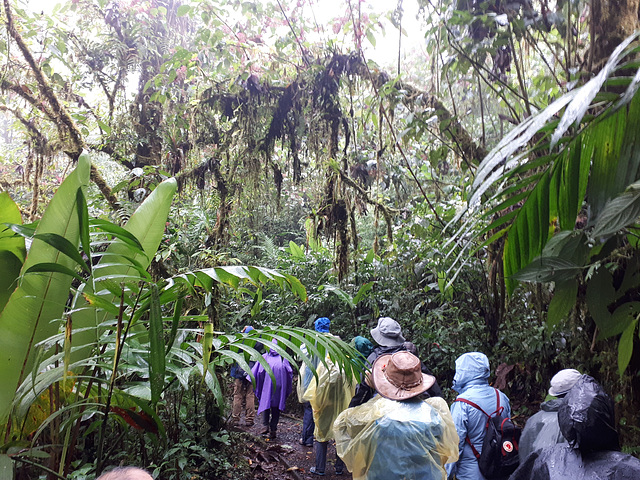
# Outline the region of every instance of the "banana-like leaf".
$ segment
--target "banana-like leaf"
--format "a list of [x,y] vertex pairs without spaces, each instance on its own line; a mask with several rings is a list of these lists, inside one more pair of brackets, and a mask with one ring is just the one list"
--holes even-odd
[[[21,284],[12,294],[0,315],[0,381],[3,386],[0,390],[0,424],[4,424],[10,411],[15,391],[32,367],[35,344],[55,334],[59,326],[54,320],[61,318],[69,293],[72,277],[63,273],[49,272],[45,274],[34,273],[23,276]],[[54,233],[64,237],[73,244],[79,245],[79,223],[75,204],[77,189],[86,188],[89,182],[90,162],[88,155],[81,155],[76,168],[63,182],[47,207],[37,227],[36,234]],[[23,271],[41,263],[57,263],[70,269],[76,268],[77,263],[58,250],[39,239],[34,239],[23,266]]]
[[14,473],[13,462],[9,456],[5,454],[0,454],[0,478],[7,480],[14,480]]
[[23,263],[26,256],[26,252],[24,238],[19,236],[15,236],[5,223],[18,224],[22,224],[22,220],[19,208],[11,198],[7,192],[0,192],[0,251],[7,251],[11,252]]
[[[140,267],[146,269],[154,256],[162,238],[168,213],[177,185],[176,179],[169,179],[158,185],[132,215],[124,228],[125,234],[121,228],[92,220],[93,224],[117,236],[116,240],[107,247],[108,260],[103,263],[113,263],[111,267],[95,269],[94,275],[85,284],[76,298],[74,308],[80,309],[73,317],[74,329],[81,329],[73,335],[73,344],[79,347],[72,354],[72,360],[76,360],[83,355],[87,355],[91,346],[97,344],[99,337],[98,326],[110,316],[109,312],[82,308],[87,305],[82,294],[98,295],[110,281],[127,280],[134,282],[144,278],[138,271]],[[104,295],[104,300],[113,304],[116,293],[110,292]],[[126,258],[133,258],[137,265],[132,265]],[[143,252],[138,251],[141,245]]]
[[149,375],[152,405],[155,405],[159,400],[165,384],[164,379],[166,369],[165,360],[165,347],[163,339],[163,322],[159,297],[158,286],[152,283],[151,288],[151,305],[149,319]]
[[14,235],[13,231],[5,225],[5,223],[16,224],[21,224],[22,222],[20,211],[7,192],[0,192],[0,263],[3,267],[3,273],[0,277],[0,312],[4,307],[17,286],[17,280],[26,255],[25,242],[22,236]]

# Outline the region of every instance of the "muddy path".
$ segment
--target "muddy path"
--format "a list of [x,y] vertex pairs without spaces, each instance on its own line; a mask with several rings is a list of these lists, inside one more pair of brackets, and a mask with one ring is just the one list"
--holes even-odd
[[335,475],[334,463],[336,456],[334,443],[330,442],[327,455],[327,467],[324,477],[310,473],[310,468],[315,465],[314,449],[299,444],[302,427],[302,421],[294,416],[286,414],[282,414],[279,422],[276,439],[271,439],[260,434],[264,427],[259,422],[252,427],[240,426],[234,428],[237,432],[245,432],[242,448],[244,459],[249,465],[254,480],[301,480],[305,479],[351,480],[353,476],[345,469],[343,475]]

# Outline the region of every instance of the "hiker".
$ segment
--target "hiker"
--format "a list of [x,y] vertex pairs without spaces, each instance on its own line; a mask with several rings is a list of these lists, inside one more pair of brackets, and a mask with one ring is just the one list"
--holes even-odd
[[100,475],[96,480],[153,480],[153,477],[147,472],[141,468],[128,466],[129,467],[117,467],[111,470]]
[[[240,422],[240,416],[244,405],[245,415],[245,425],[250,426],[254,425],[255,417],[255,396],[252,382],[246,378],[247,374],[236,362],[231,366],[230,375],[234,380],[232,411],[232,416],[231,425],[238,425]],[[254,347],[259,353],[263,353],[264,348],[261,342],[257,342]],[[251,326],[245,326],[241,333],[247,333],[255,329]],[[248,366],[252,369],[256,361],[250,361]]]
[[351,344],[359,353],[362,361],[366,362],[368,357],[373,352],[374,348],[373,344],[366,338],[361,336],[357,336],[352,339]]
[[490,386],[488,382],[490,374],[489,360],[485,354],[478,352],[470,352],[462,355],[456,359],[455,364],[456,369],[452,387],[459,395],[451,406],[451,413],[459,438],[458,446],[459,450],[459,457],[457,462],[446,466],[449,478],[456,476],[458,480],[485,480],[479,469],[476,452],[481,453],[487,422],[487,416],[477,408],[460,400],[464,399],[474,403],[489,415],[497,411],[499,401],[502,408],[501,417],[506,418],[511,416],[509,400],[505,394]]
[[458,437],[446,402],[439,397],[428,398],[427,390],[435,383],[435,377],[422,373],[420,359],[406,350],[380,356],[372,366],[372,382],[378,395],[364,404],[341,412],[334,425],[337,452],[353,475],[353,480],[379,480],[402,479],[440,480],[445,478],[444,464],[458,459]]
[[567,442],[560,430],[558,422],[558,411],[561,405],[565,404],[565,396],[573,386],[581,377],[581,373],[574,369],[565,369],[560,371],[551,379],[550,386],[548,393],[553,398],[544,402],[540,405],[541,410],[528,419],[520,437],[519,448],[521,461],[524,461],[528,455],[537,450],[558,444]]
[[[402,334],[401,328],[397,321],[389,317],[379,317],[377,326],[370,331],[372,338],[378,345],[367,358],[368,365],[371,366],[379,356],[386,354],[391,354],[400,351],[406,351],[408,347],[412,349],[414,355],[418,356],[413,343],[407,342],[405,338]],[[348,407],[354,407],[363,404],[373,397],[374,390],[366,381],[362,381],[357,387],[356,392]],[[430,387],[428,392],[430,396],[443,396],[437,381]],[[426,374],[433,376],[432,372],[428,369],[424,363],[421,363],[421,371]]]
[[[297,393],[299,401],[303,406],[303,421],[302,432],[299,444],[309,447],[313,447],[314,443],[314,433],[315,425],[313,417],[313,410],[309,401],[303,399],[304,395],[313,377],[313,371],[308,369],[306,364],[302,363],[299,371],[300,373],[297,388]],[[318,317],[314,323],[314,328],[316,332],[323,333],[329,333],[330,325],[330,319],[326,317]],[[316,368],[319,362],[318,356],[311,356],[311,364]],[[301,345],[301,349],[304,354],[308,353],[305,345]]]
[[559,444],[535,451],[525,459],[509,480],[568,480],[627,480],[640,478],[640,460],[628,454],[621,453],[615,424],[614,405],[611,399],[594,379],[587,375],[582,375],[568,393],[558,411],[558,422],[560,431],[569,444]]
[[[310,402],[313,411],[315,446],[315,466],[311,467],[310,472],[317,475],[325,475],[328,442],[334,438],[333,425],[335,420],[342,411],[347,408],[355,390],[357,380],[349,376],[330,360],[328,354],[323,362],[318,361],[316,370],[318,379],[312,376],[301,400]],[[325,317],[320,317],[315,322],[316,331],[330,336],[330,320]],[[338,456],[335,463],[335,475],[342,475],[344,467],[342,460]]]
[[[281,411],[285,410],[286,399],[292,391],[293,370],[287,359],[282,358],[271,345],[263,356],[272,371],[275,378],[275,387],[271,378],[262,364],[258,362],[253,366],[252,371],[256,384],[255,392],[259,402],[258,409],[258,413],[263,415],[262,422],[265,428],[261,432],[262,435],[269,435],[269,439],[275,439],[277,435],[277,427]],[[273,338],[272,345],[278,345],[277,340]]]

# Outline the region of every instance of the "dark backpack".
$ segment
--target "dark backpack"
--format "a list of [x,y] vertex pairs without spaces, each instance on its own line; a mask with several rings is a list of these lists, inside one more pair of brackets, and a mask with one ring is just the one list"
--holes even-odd
[[500,406],[500,396],[498,390],[494,388],[497,399],[497,409],[490,415],[476,404],[464,398],[454,400],[468,404],[484,413],[487,417],[485,432],[481,453],[479,453],[470,441],[467,435],[466,442],[471,446],[472,450],[478,461],[480,471],[486,479],[500,479],[505,478],[515,471],[519,464],[519,449],[518,444],[522,430],[513,424],[509,417],[503,418],[502,414],[505,408]]

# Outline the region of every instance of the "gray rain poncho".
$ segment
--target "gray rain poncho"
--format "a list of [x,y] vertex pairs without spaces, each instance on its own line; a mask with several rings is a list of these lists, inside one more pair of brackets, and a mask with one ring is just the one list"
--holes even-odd
[[553,399],[541,404],[541,411],[535,414],[528,419],[522,433],[519,443],[519,454],[522,463],[532,452],[558,444],[567,442],[560,430],[557,413],[561,405],[565,403],[565,399]]
[[444,464],[458,459],[458,437],[447,404],[442,398],[436,397],[423,400],[416,398],[404,401],[390,400],[379,395],[364,404],[344,411],[337,419],[334,425],[337,453],[353,474],[353,480],[389,480],[393,479],[420,480],[446,480]]
[[630,455],[619,452],[618,436],[614,427],[615,423],[613,403],[609,397],[592,377],[583,375],[565,397],[565,403],[561,405],[558,414],[558,422],[562,433],[570,445],[557,445],[533,452],[511,476],[509,480],[625,480],[640,479],[640,460]]

